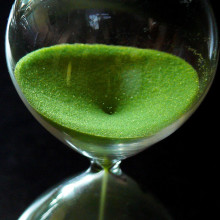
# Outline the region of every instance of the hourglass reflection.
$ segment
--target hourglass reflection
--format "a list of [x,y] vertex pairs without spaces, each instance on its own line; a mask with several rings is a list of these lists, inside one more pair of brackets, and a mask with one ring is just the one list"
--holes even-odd
[[141,191],[136,183],[122,173],[119,166],[121,160],[136,154],[171,134],[184,123],[196,109],[208,91],[215,73],[218,53],[217,32],[214,17],[208,1],[165,1],[160,0],[135,2],[130,0],[126,1],[49,0],[45,1],[36,0],[30,1],[15,1],[10,14],[6,36],[6,52],[9,71],[15,86],[21,98],[29,110],[42,125],[55,136],[67,145],[91,159],[93,165],[86,173],[65,182],[40,198],[22,215],[21,219],[112,219],[115,215],[120,219],[146,219],[153,215],[155,219],[170,219],[165,210],[152,199]]

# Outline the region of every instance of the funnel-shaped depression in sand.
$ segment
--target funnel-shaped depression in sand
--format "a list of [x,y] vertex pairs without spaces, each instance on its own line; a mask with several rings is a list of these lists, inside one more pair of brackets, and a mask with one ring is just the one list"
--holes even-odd
[[56,126],[90,135],[112,138],[131,138],[146,137],[154,134],[174,122],[184,114],[191,106],[194,101],[199,89],[199,82],[197,74],[193,67],[182,59],[166,53],[153,50],[117,46],[73,44],[73,45],[64,44],[45,48],[32,52],[21,59],[17,64],[15,70],[15,75],[17,82],[30,105],[41,115]]

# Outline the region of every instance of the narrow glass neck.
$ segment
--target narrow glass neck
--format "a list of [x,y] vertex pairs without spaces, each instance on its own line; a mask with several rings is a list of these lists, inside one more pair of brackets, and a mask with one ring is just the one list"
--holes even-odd
[[122,172],[120,167],[121,161],[115,160],[109,161],[111,160],[91,160],[91,171],[98,172],[103,170],[116,175],[121,175]]

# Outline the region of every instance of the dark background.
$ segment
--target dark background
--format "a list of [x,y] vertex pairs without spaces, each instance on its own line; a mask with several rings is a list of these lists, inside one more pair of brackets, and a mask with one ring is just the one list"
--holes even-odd
[[[202,104],[196,112],[179,130],[169,137],[140,154],[136,156],[123,161],[122,166],[123,171],[140,183],[160,201],[170,213],[174,220],[185,220],[206,218],[207,219],[219,219],[220,196],[219,192],[220,182],[218,179],[220,166],[218,150],[219,146],[218,138],[219,132],[219,108],[217,105],[219,101],[219,77],[220,69],[218,69],[215,80],[207,96]],[[84,157],[73,151],[58,141],[43,128],[39,124],[30,114],[18,96],[10,80],[5,61],[4,48],[4,34],[8,16],[13,0],[1,1],[0,27],[1,51],[0,62],[1,66],[0,91],[0,203],[0,220],[13,220],[17,218],[33,200],[48,188],[68,177],[76,174],[86,169],[89,165],[89,161]],[[220,17],[217,10],[217,1],[212,1],[217,18],[217,21],[220,25]]]

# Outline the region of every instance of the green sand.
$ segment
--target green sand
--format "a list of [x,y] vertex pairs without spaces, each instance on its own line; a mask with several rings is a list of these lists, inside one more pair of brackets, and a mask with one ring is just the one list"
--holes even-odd
[[72,44],[72,45],[64,44],[41,49],[31,53],[22,58],[17,64],[15,70],[15,76],[20,87],[23,93],[32,107],[42,116],[55,124],[57,128],[102,137],[119,139],[120,138],[133,138],[151,136],[177,120],[190,108],[198,93],[199,87],[198,75],[191,65],[186,62],[182,59],[172,55],[154,50],[140,49],[129,47],[98,45]]

